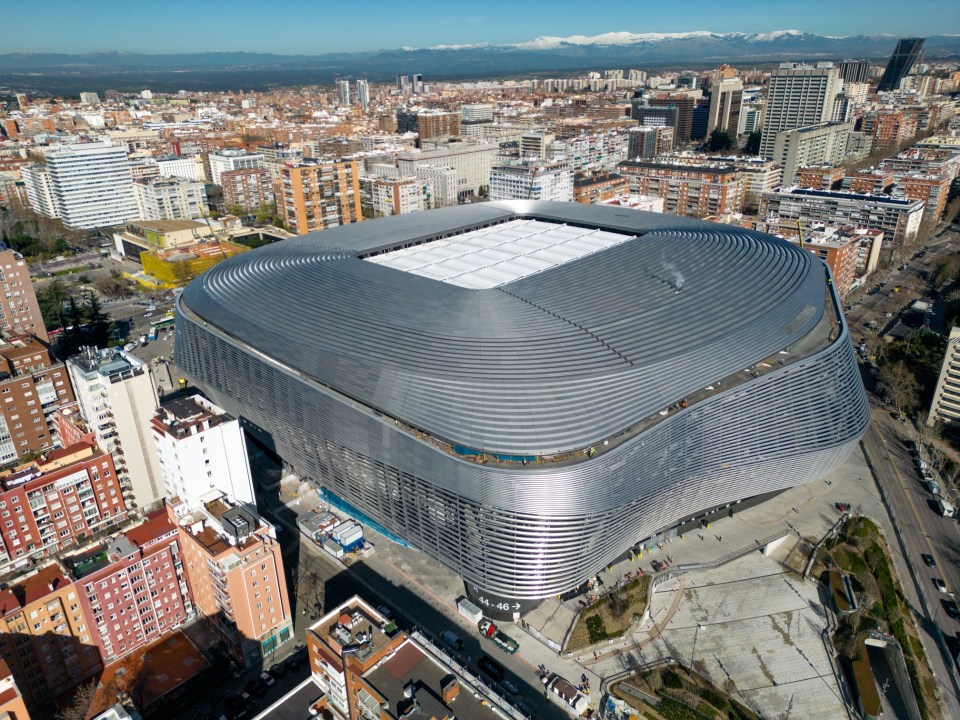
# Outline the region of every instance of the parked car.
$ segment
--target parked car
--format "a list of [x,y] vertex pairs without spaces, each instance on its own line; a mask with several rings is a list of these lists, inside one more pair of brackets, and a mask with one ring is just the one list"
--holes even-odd
[[923,470],[928,467],[927,463],[918,457],[919,458],[915,458],[914,463],[918,469]]
[[260,681],[268,687],[272,687],[276,682],[275,678],[267,671],[263,671],[260,675]]
[[285,677],[287,673],[287,670],[282,663],[276,663],[269,669],[269,673],[275,678],[279,679]]
[[266,692],[266,687],[263,682],[257,679],[247,681],[246,688],[247,692],[258,697],[262,697]]
[[932,568],[936,567],[936,562],[932,555],[928,554],[922,554],[921,556],[924,563],[927,567]]
[[295,671],[299,669],[301,665],[301,662],[297,656],[292,655],[283,660],[283,666],[289,671]]
[[960,620],[960,608],[954,600],[942,599],[941,602],[947,615],[951,618],[956,620]]
[[393,619],[393,614],[391,610],[385,606],[381,605],[376,608],[378,612],[382,615],[384,619],[388,621]]
[[932,578],[932,582],[938,591],[945,594],[952,594],[947,588],[943,580],[938,578]]

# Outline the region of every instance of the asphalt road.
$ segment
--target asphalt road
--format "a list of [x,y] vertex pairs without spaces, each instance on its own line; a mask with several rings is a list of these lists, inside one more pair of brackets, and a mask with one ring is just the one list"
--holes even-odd
[[[946,717],[960,718],[960,702],[951,675],[955,666],[939,637],[938,628],[945,636],[955,636],[960,629],[960,622],[949,618],[944,609],[942,601],[955,598],[954,593],[960,592],[960,535],[957,520],[939,516],[931,495],[924,487],[903,440],[916,437],[911,427],[894,419],[886,409],[874,408],[872,424],[862,441],[892,515],[893,522],[899,529],[907,555],[894,558],[908,602],[914,611],[926,654],[931,664],[942,698]],[[934,577],[943,580],[951,595],[939,592],[933,583]],[[930,569],[921,559],[924,554],[932,556],[936,566]],[[899,548],[894,538],[890,538],[892,551],[896,554]]]

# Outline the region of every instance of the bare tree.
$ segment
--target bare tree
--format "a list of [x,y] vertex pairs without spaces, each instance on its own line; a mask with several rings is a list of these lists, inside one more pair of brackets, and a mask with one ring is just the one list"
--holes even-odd
[[885,363],[879,372],[879,379],[890,396],[891,402],[897,410],[898,415],[902,415],[904,411],[916,407],[919,397],[919,385],[914,374],[902,360],[894,363]]
[[97,691],[97,683],[94,679],[86,683],[83,683],[77,686],[69,703],[56,714],[57,720],[86,720],[87,717]]

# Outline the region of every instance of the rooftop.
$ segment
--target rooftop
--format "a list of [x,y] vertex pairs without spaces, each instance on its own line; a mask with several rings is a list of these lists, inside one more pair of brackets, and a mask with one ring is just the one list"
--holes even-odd
[[164,403],[158,410],[154,418],[154,428],[162,429],[169,435],[179,438],[198,433],[233,419],[221,409],[200,396],[175,398]]
[[385,618],[359,597],[355,596],[328,613],[313,625],[309,629],[341,657],[346,648],[357,647],[356,656],[362,661],[381,649],[391,638],[382,629],[387,623]]
[[33,574],[21,579],[14,584],[0,591],[0,616],[6,616],[46,597],[49,593],[71,583],[69,578],[65,575],[61,566],[55,561],[41,568]]
[[144,367],[140,360],[118,348],[98,349],[94,347],[85,347],[77,354],[71,357],[68,362],[78,367],[85,373],[96,373],[105,377],[112,377],[128,372],[134,374],[143,371]]
[[636,238],[636,236],[531,219],[517,219],[480,229],[368,257],[367,261],[465,288],[490,289],[542,272]]

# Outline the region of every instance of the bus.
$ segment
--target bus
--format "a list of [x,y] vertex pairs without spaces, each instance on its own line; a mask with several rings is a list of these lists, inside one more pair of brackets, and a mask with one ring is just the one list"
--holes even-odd
[[151,321],[150,324],[151,331],[158,332],[166,328],[172,328],[175,323],[175,314],[171,312],[156,320]]

